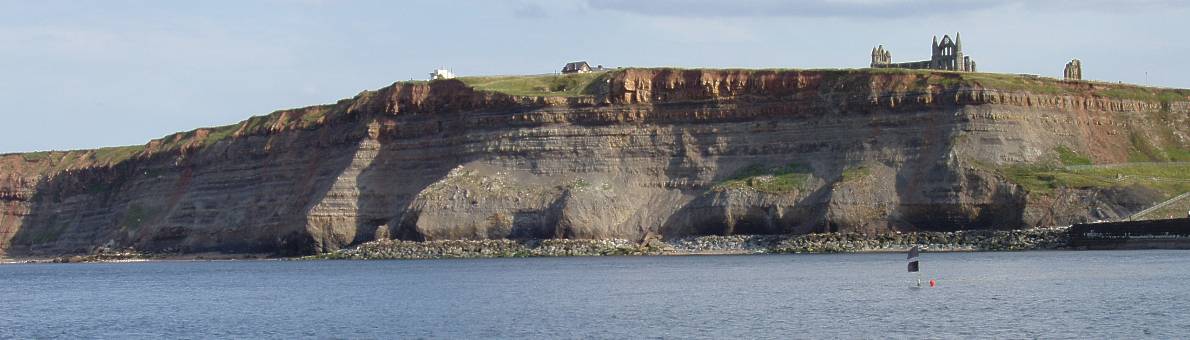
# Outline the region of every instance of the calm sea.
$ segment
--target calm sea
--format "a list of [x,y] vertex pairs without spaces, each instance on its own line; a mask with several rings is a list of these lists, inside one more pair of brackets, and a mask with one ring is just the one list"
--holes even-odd
[[383,261],[258,261],[0,265],[0,338],[496,338],[1136,338],[1184,338],[1190,335],[1190,251],[1041,251],[1025,252],[922,254],[923,280],[936,279],[937,288],[909,289],[913,276],[906,274],[904,254],[553,258]]

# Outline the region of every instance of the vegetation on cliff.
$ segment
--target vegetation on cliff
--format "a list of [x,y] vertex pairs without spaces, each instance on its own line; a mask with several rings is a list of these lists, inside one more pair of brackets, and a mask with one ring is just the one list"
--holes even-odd
[[480,76],[462,77],[456,78],[468,86],[481,91],[488,91],[502,93],[515,96],[570,97],[589,95],[596,95],[601,83],[606,82],[612,71],[577,74],[543,75],[513,76]]
[[[1027,92],[1036,94],[1080,96],[1161,103],[1167,112],[1172,102],[1190,101],[1190,90],[1157,88],[1133,85],[1086,81],[1068,81],[1028,75],[981,73],[885,68],[867,69],[703,69],[656,68],[652,69],[625,69],[579,74],[565,74],[458,77],[458,81],[476,90],[517,96],[538,97],[573,97],[598,95],[610,78],[631,70],[683,72],[726,72],[755,75],[791,72],[819,74],[827,80],[822,88],[833,92],[867,89],[900,93],[925,92],[947,89],[969,88]],[[273,131],[317,127],[329,116],[335,116],[374,97],[380,91],[365,91],[356,96],[333,104],[275,111],[266,115],[251,117],[235,124],[205,128],[171,134],[151,141],[147,145],[104,148],[93,150],[31,152],[21,154],[26,161],[36,162],[48,159],[54,162],[79,161],[79,165],[116,163],[146,152],[172,151],[207,146],[232,137],[267,133]],[[1143,138],[1136,138],[1135,161],[1190,160],[1190,150],[1147,145]],[[881,76],[910,76],[896,81],[882,80]],[[428,85],[423,81],[409,81],[393,85]],[[88,157],[76,157],[89,151],[95,152]]]
[[1140,185],[1158,190],[1167,196],[1171,196],[1190,191],[1190,163],[1131,163],[1097,166],[1076,166],[1064,167],[1037,165],[1016,165],[1007,167],[1002,170],[1008,179],[1022,186],[1031,192],[1049,193],[1059,188],[1086,189],[1097,189],[1135,185]]
[[811,169],[800,164],[793,163],[775,167],[768,167],[761,165],[752,165],[737,172],[734,176],[719,183],[715,186],[715,190],[732,189],[748,189],[766,193],[783,193],[798,190],[802,190],[813,174]]
[[[30,174],[51,174],[73,169],[101,166],[110,166],[125,161],[146,150],[144,145],[135,145],[134,146],[108,147],[86,150],[56,151],[43,151],[15,154],[10,156],[17,156],[22,161],[21,167],[9,162],[0,163],[0,172]],[[7,155],[0,155],[1,158]]]
[[1063,145],[1057,147],[1055,151],[1058,153],[1061,163],[1066,166],[1083,165],[1091,165],[1092,163],[1091,159],[1087,156],[1078,153]]
[[915,76],[916,80],[901,90],[906,91],[926,91],[932,85],[947,88],[956,88],[961,87],[991,89],[1006,91],[1026,92],[1041,95],[1098,97],[1120,100],[1131,100],[1163,104],[1167,106],[1172,102],[1190,100],[1190,89],[1176,89],[1151,87],[1128,84],[1091,81],[1071,81],[1025,74],[1011,74],[902,69],[890,68],[869,69],[829,70],[853,75],[858,74],[909,75]]
[[[816,230],[861,231],[945,230],[1049,225],[1126,216],[1165,195],[1186,191],[1189,171],[1182,163],[1135,163],[1112,167],[1105,163],[1182,160],[1187,154],[1184,91],[1146,89],[1111,92],[1124,85],[1050,80],[1036,77],[905,70],[718,70],[626,69],[603,73],[512,77],[469,77],[443,81],[399,83],[332,104],[280,111],[228,125],[173,134],[138,146],[0,156],[0,231],[25,251],[85,250],[105,242],[145,249],[273,250],[306,254],[393,236],[408,240],[531,238],[639,239],[645,235],[772,234]],[[501,191],[486,187],[494,177],[509,185]],[[1105,96],[1154,99],[1158,102],[1120,101]],[[971,170],[972,159],[992,164]],[[477,172],[451,176],[454,168]]]

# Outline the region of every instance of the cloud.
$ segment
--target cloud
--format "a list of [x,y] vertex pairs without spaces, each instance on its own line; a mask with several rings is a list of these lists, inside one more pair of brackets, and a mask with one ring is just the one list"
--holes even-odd
[[0,27],[0,44],[24,47],[1,58],[0,61],[22,56],[43,60],[50,59],[79,61],[91,65],[134,64],[149,63],[159,65],[172,65],[178,67],[199,63],[210,64],[224,64],[250,62],[257,64],[278,62],[291,54],[290,49],[275,43],[262,43],[263,37],[248,37],[210,25],[203,27],[190,27],[173,30],[142,29],[138,30],[118,29],[107,27],[85,27],[77,25],[52,25],[48,26]]
[[708,20],[684,18],[667,18],[651,18],[646,25],[669,40],[686,43],[721,43],[758,42],[754,32],[750,30],[748,25],[744,25],[734,22],[739,20],[714,19]]
[[963,12],[999,6],[992,2],[965,0],[922,0],[918,1],[900,0],[818,0],[796,1],[770,0],[741,0],[733,1],[711,0],[664,0],[646,1],[624,0],[587,0],[590,8],[656,16],[693,17],[904,17],[943,12]]
[[536,19],[548,17],[548,13],[546,11],[540,4],[533,2],[521,4],[514,9],[513,12],[514,17],[528,19]]
[[1128,1],[1106,0],[1046,0],[1026,1],[1016,0],[1014,4],[1035,9],[1050,10],[1057,10],[1065,12],[1094,12],[1109,13],[1132,12],[1155,10],[1172,10],[1190,8],[1190,1],[1178,0],[1132,0]]
[[798,1],[776,0],[655,0],[649,1],[627,0],[586,0],[589,8],[654,16],[681,17],[831,17],[854,18],[898,18],[956,14],[1007,7],[1024,7],[1036,10],[1068,12],[1088,11],[1111,12],[1122,11],[1155,10],[1184,7],[1190,7],[1190,1],[1170,0],[1139,0],[1131,1],[1087,0],[1015,0],[998,2],[974,0],[810,0]]

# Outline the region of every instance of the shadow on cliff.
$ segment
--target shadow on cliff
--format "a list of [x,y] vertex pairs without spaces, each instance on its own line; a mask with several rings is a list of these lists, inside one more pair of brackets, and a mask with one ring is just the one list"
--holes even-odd
[[125,162],[113,166],[64,171],[35,184],[32,196],[28,198],[28,212],[19,223],[19,227],[10,242],[8,251],[9,255],[30,256],[88,253],[103,243],[103,238],[112,232],[103,228],[94,228],[88,220],[103,220],[102,216],[91,216],[84,218],[83,214],[73,212],[80,209],[101,209],[112,204],[115,199],[115,189],[122,187],[135,172],[135,165]]
[[480,159],[481,155],[474,150],[466,150],[468,135],[475,129],[499,128],[504,114],[533,109],[533,105],[519,102],[505,95],[477,92],[458,80],[432,81],[422,94],[412,91],[395,91],[388,93],[390,100],[384,114],[376,115],[378,124],[369,133],[379,146],[374,159],[358,174],[356,189],[361,193],[356,203],[359,214],[356,224],[356,236],[351,244],[386,238],[420,241],[426,239],[417,228],[419,212],[411,209],[411,205],[420,193],[430,185],[443,179],[457,166]]
[[419,114],[401,118],[396,130],[378,136],[379,148],[373,161],[361,171],[357,181],[357,189],[360,193],[357,205],[360,216],[357,222],[357,235],[353,243],[385,238],[421,241],[425,237],[416,229],[417,211],[408,211],[411,204],[423,190],[432,184],[445,178],[453,168],[475,158],[459,149],[465,128],[460,121],[461,113],[443,114]]
[[907,152],[905,160],[896,175],[896,190],[900,203],[890,221],[893,227],[901,230],[950,231],[969,229],[1009,229],[1021,227],[1026,199],[1025,194],[1014,189],[1010,184],[996,181],[993,174],[971,168],[964,165],[953,144],[965,126],[959,121],[961,116],[948,111],[934,111],[925,111],[925,117],[918,122],[920,132],[916,139],[905,143],[916,147],[916,152]]
[[318,248],[305,228],[309,222],[306,213],[316,198],[325,196],[335,179],[350,163],[351,157],[340,155],[342,149],[351,147],[358,133],[351,117],[317,129],[292,130],[281,133],[230,138],[211,145],[177,151],[164,151],[136,157],[111,165],[64,171],[41,181],[29,201],[29,210],[13,240],[15,254],[50,255],[89,253],[104,248],[118,250],[130,247],[140,251],[167,253],[221,252],[228,253],[269,253],[288,256],[312,253]]
[[[814,188],[809,192],[772,193],[752,192],[735,193],[725,190],[716,190],[714,185],[734,176],[740,169],[756,165],[791,164],[802,157],[793,153],[783,153],[754,155],[750,154],[711,158],[703,152],[712,145],[730,150],[735,149],[748,150],[747,139],[715,134],[691,134],[682,125],[673,125],[670,132],[675,145],[665,172],[670,183],[690,199],[673,212],[654,230],[667,238],[709,235],[766,234],[805,233],[819,230],[825,226],[822,199],[829,194],[829,186]],[[772,125],[773,121],[763,121],[754,124],[766,126]],[[714,169],[712,173],[703,173],[709,169]],[[722,138],[728,139],[717,146]]]
[[[501,112],[534,107],[503,95],[475,92],[458,81],[439,81],[426,84],[402,83],[334,105],[336,111],[315,128],[300,128],[233,138],[178,152],[161,152],[103,167],[61,173],[39,183],[28,204],[30,210],[13,239],[14,249],[52,253],[86,253],[101,247],[126,248],[159,252],[199,252],[206,251],[270,253],[289,256],[328,251],[391,234],[406,239],[419,239],[416,230],[386,227],[402,220],[402,212],[423,188],[445,177],[452,168],[477,157],[460,148],[468,130],[467,111]],[[380,144],[373,159],[354,177],[359,196],[346,203],[336,187],[357,164],[369,138]],[[372,122],[396,123],[374,132]]]

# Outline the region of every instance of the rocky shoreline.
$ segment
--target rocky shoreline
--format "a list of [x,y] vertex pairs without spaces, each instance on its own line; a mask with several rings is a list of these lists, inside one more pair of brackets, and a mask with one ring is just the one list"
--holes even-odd
[[[746,235],[689,237],[670,240],[652,239],[642,242],[619,239],[601,240],[567,239],[521,240],[460,240],[426,241],[377,240],[332,252],[289,259],[314,260],[353,260],[544,257],[579,256],[639,256],[757,254],[889,252],[904,251],[915,245],[932,252],[969,251],[1011,251],[1064,249],[1069,247],[1068,226],[1005,231],[975,230],[948,232],[920,232],[867,235],[856,233],[829,233],[794,235]],[[165,261],[170,260],[230,260],[271,258],[265,254],[222,254],[214,253],[192,254],[163,254],[139,252],[133,249],[110,250],[103,249],[93,254],[23,259],[0,259],[0,263],[64,263]]]
[[200,253],[159,253],[141,252],[133,249],[113,250],[104,249],[91,254],[86,254],[55,256],[40,256],[9,258],[0,256],[0,264],[43,263],[114,263],[160,261],[207,261],[230,260],[256,260],[273,258],[266,254],[227,254],[214,252]]
[[923,232],[868,235],[853,233],[832,233],[797,235],[754,235],[708,236],[641,242],[625,240],[586,240],[564,239],[534,240],[457,240],[420,242],[393,240],[379,240],[332,252],[305,257],[301,259],[347,259],[352,260],[395,259],[476,258],[579,256],[658,255],[750,254],[830,253],[902,251],[916,245],[930,251],[1010,251],[1062,249],[1068,247],[1069,239],[1066,227],[1000,231],[980,230],[949,232]]

